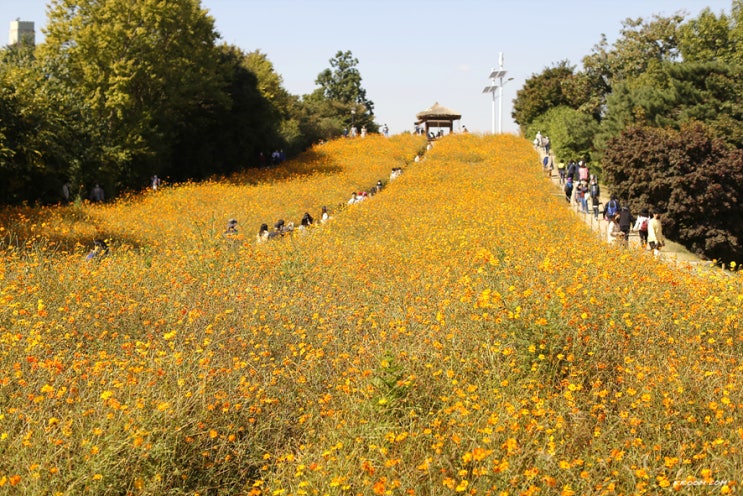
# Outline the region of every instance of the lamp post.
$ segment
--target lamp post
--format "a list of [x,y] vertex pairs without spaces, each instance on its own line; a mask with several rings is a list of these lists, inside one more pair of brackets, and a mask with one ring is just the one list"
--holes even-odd
[[[498,134],[502,133],[502,114],[503,92],[503,87],[504,83],[503,79],[507,73],[507,71],[503,70],[503,53],[499,52],[499,70],[492,69],[489,77],[492,83],[483,89],[482,93],[492,93],[491,116],[491,133],[495,134],[495,97],[496,90],[498,90],[499,96],[499,119]],[[506,82],[510,81],[514,78],[509,78]]]

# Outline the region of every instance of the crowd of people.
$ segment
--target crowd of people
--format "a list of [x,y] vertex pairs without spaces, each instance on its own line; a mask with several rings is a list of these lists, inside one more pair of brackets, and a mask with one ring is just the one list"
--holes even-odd
[[[321,211],[317,220],[308,212],[305,212],[297,227],[294,222],[286,222],[283,218],[275,222],[271,230],[266,222],[260,226],[255,240],[260,243],[294,234],[296,232],[302,232],[318,224],[322,224],[328,221],[332,218],[327,206],[322,206]],[[383,189],[385,184],[380,178],[374,186],[364,191],[354,191],[349,199],[344,206],[349,206],[360,203],[372,197]],[[239,232],[237,227],[238,221],[233,218],[228,220],[227,227],[224,233],[225,238],[234,242],[239,239]],[[401,167],[396,167],[391,170],[389,181],[392,181],[401,175],[403,170]]]
[[[651,251],[657,256],[665,245],[660,210],[642,209],[637,217],[633,215],[628,204],[623,203],[613,194],[604,205],[601,200],[601,189],[596,175],[590,173],[587,162],[571,160],[567,164],[561,160],[557,165],[558,182],[562,186],[566,201],[577,208],[579,212],[592,216],[597,222],[601,218],[607,222],[606,241],[611,244],[622,247],[628,247],[631,233],[637,233],[641,248]],[[554,155],[549,152],[549,140],[539,134],[535,140],[535,147],[543,152],[542,166],[550,178],[554,169]],[[545,138],[547,143],[545,148]]]
[[[255,238],[259,244],[274,239],[290,235],[297,231],[302,232],[318,224],[322,224],[332,219],[328,206],[322,206],[317,221],[309,212],[305,212],[300,221],[299,226],[295,226],[294,222],[287,222],[283,219],[278,220],[273,224],[273,229],[269,229],[268,224],[262,223]],[[351,197],[342,207],[350,206],[364,201],[382,191],[385,185],[382,179],[379,179],[374,186],[364,191],[353,191]],[[238,219],[230,218],[223,234],[224,238],[234,245],[240,243],[241,237],[238,227]],[[92,249],[85,258],[89,261],[100,259],[108,255],[109,247],[103,240],[96,239]],[[97,183],[91,196],[92,201],[103,201],[103,192]],[[393,181],[401,175],[404,170],[400,167],[393,167],[388,180]],[[161,184],[156,175],[151,178],[151,188],[156,191]],[[420,156],[416,154],[416,162],[420,161]]]

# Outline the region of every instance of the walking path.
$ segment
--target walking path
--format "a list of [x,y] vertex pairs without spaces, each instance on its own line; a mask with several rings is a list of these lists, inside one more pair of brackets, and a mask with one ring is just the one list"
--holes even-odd
[[[572,201],[568,207],[591,228],[602,241],[607,240],[607,234],[608,222],[603,219],[603,212],[604,206],[610,197],[604,193],[606,188],[602,186],[600,195],[599,216],[596,220],[589,203],[589,213],[583,213],[580,204]],[[695,265],[708,265],[711,263],[703,260],[687,250],[679,244],[666,239],[666,243],[661,252],[661,258],[670,262]],[[563,187],[560,183],[560,179],[555,165],[554,170],[548,170],[549,177],[555,186],[558,194],[563,200],[565,196]],[[628,239],[630,248],[641,249],[639,237],[637,231],[632,231]],[[540,161],[539,166],[543,171],[542,160],[544,153],[542,150],[538,150],[540,154]]]

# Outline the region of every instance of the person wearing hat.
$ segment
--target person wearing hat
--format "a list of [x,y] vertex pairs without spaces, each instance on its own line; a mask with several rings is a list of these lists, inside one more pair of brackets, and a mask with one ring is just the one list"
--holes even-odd
[[108,253],[109,249],[107,243],[102,239],[95,239],[93,248],[86,257],[86,261],[91,261],[97,259],[105,257]]
[[236,219],[232,218],[228,220],[227,227],[225,234],[237,234],[237,226],[238,222]]

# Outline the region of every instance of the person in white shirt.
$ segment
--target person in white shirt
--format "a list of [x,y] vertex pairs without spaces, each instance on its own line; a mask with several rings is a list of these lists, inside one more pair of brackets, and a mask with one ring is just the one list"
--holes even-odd
[[320,222],[323,223],[328,222],[326,221],[330,220],[330,216],[326,206],[323,206],[322,208]]
[[662,230],[662,225],[660,219],[660,213],[656,211],[653,215],[653,217],[648,224],[648,243],[655,256],[659,256],[661,248],[665,245],[665,239]]
[[636,220],[633,230],[637,231],[639,236],[642,248],[646,249],[648,241],[648,231],[650,218],[648,209],[643,209]]

